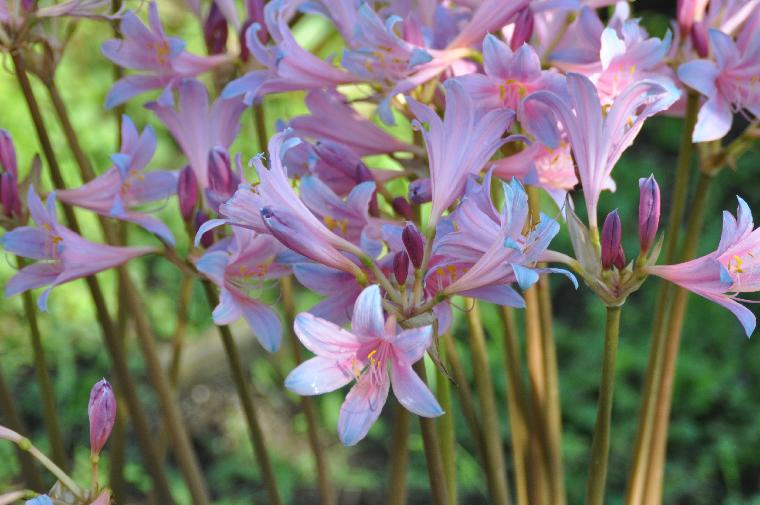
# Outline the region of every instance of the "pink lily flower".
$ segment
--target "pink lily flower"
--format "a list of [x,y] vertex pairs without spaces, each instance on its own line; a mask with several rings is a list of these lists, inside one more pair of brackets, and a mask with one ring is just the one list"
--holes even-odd
[[47,311],[47,300],[52,288],[70,281],[88,276],[123,264],[134,258],[155,251],[150,247],[117,247],[90,242],[57,222],[55,211],[55,194],[51,192],[44,206],[31,185],[28,194],[28,205],[31,216],[37,225],[36,227],[25,226],[17,228],[5,234],[2,238],[2,246],[11,253],[40,261],[20,269],[6,284],[5,295],[10,296],[32,289],[44,286],[49,286],[38,298],[38,306],[42,311]]
[[209,187],[208,164],[209,151],[218,146],[228,149],[241,129],[239,119],[245,107],[240,99],[217,99],[210,107],[208,92],[204,84],[194,79],[189,79],[178,82],[178,108],[158,102],[146,103],[147,108],[153,111],[166,126],[185,154],[196,176],[200,188],[204,190]]
[[706,255],[687,262],[673,265],[656,265],[647,268],[648,273],[654,274],[718,304],[731,311],[739,319],[748,337],[752,334],[756,325],[756,319],[753,313],[736,300],[742,301],[737,295],[744,292],[755,292],[760,290],[760,270],[757,264],[757,258],[760,253],[760,229],[754,229],[751,211],[743,198],[738,198],[739,203],[736,218],[725,210],[723,214],[723,227],[720,241],[716,250]]
[[280,345],[282,330],[280,320],[272,308],[252,296],[252,292],[261,289],[266,282],[290,274],[290,269],[277,261],[277,255],[284,249],[272,236],[256,234],[238,227],[233,227],[233,237],[217,244],[196,261],[196,266],[200,272],[222,289],[219,303],[212,313],[212,317],[216,325],[227,325],[244,318],[263,347],[270,352],[276,352]]
[[[630,146],[647,118],[670,107],[678,98],[680,93],[674,88],[666,88],[657,82],[645,80],[629,85],[615,100],[605,114],[596,89],[589,79],[580,74],[568,73],[567,78],[568,89],[573,100],[572,105],[555,94],[547,91],[538,91],[526,98],[525,103],[537,101],[553,112],[562,124],[569,140],[578,170],[579,177],[582,185],[591,229],[597,229],[597,206],[599,197],[615,165],[625,149]],[[553,148],[560,144],[555,124],[550,117],[537,124],[525,124],[526,128],[533,132],[546,145]]]
[[565,93],[565,79],[561,74],[551,71],[542,71],[539,57],[531,46],[523,43],[514,53],[508,45],[489,33],[483,41],[483,63],[485,75],[476,73],[462,76],[458,79],[468,93],[479,106],[491,109],[505,107],[516,112],[518,121],[522,122],[521,114],[546,114],[539,108],[523,108],[519,105],[525,97],[535,91],[545,89],[561,96]]
[[350,148],[360,156],[398,152],[414,151],[415,147],[399,140],[378,127],[373,122],[357,113],[355,109],[347,103],[343,95],[334,90],[313,90],[306,97],[305,102],[310,111],[310,115],[297,116],[290,120],[289,125],[297,136],[312,137],[321,140],[331,140],[342,144]]
[[278,16],[274,19],[267,21],[267,26],[275,45],[268,47],[262,44],[258,36],[258,31],[262,29],[260,23],[255,23],[246,30],[245,37],[247,47],[257,60],[267,68],[263,70],[255,70],[229,83],[222,92],[222,98],[243,96],[246,104],[250,105],[258,98],[267,94],[303,90],[309,90],[357,82],[360,78],[335,68],[332,64],[321,59],[301,47],[295,39],[283,16]]
[[381,294],[378,285],[373,285],[362,291],[354,307],[351,331],[345,330],[331,322],[306,313],[299,314],[294,323],[294,329],[302,344],[317,355],[294,369],[285,380],[286,387],[299,395],[317,395],[333,391],[356,379],[356,383],[349,392],[341,408],[338,423],[339,438],[344,445],[351,446],[363,439],[382,411],[391,385],[398,401],[408,410],[423,417],[436,417],[442,415],[443,411],[432,393],[414,371],[412,365],[421,359],[431,342],[432,330],[430,326],[397,332],[395,319],[391,318],[386,322],[383,315]]
[[170,106],[173,101],[171,90],[182,79],[197,76],[230,59],[227,55],[217,55],[206,57],[190,54],[184,50],[185,44],[180,38],[167,37],[162,27],[156,2],[150,1],[148,14],[149,28],[132,12],[128,11],[122,18],[120,26],[124,39],[111,39],[103,43],[102,50],[104,56],[116,64],[129,69],[145,71],[145,73],[129,75],[116,82],[110,90],[106,99],[106,108],[111,108],[122,103],[139,94],[153,89],[164,88],[159,100],[161,104]]
[[715,61],[701,59],[685,63],[678,68],[678,77],[684,83],[707,97],[707,101],[701,107],[692,138],[694,142],[718,140],[727,134],[731,126],[734,112],[748,111],[756,117],[760,117],[760,61],[757,56],[760,49],[760,37],[755,27],[750,25],[742,33],[736,42],[729,36],[722,32],[714,29],[708,30]]
[[58,198],[65,203],[88,209],[101,215],[135,223],[158,236],[164,241],[173,245],[175,240],[168,227],[158,218],[132,209],[143,204],[167,199],[177,191],[177,173],[161,170],[145,172],[144,169],[154,155],[156,147],[156,136],[150,125],[139,135],[134,123],[125,115],[122,119],[122,144],[120,152],[111,156],[114,164],[108,171],[76,189],[57,191]]
[[[419,122],[412,123],[421,130],[428,152],[432,190],[432,207],[429,226],[434,226],[442,214],[464,191],[466,181],[469,176],[480,172],[497,149],[509,140],[501,137],[509,127],[515,113],[507,109],[498,109],[485,112],[476,108],[476,103],[459,81],[455,79],[445,81],[446,97],[446,108],[443,120],[430,108],[421,104],[410,98],[409,106]],[[427,123],[429,129],[424,129],[420,123]]]

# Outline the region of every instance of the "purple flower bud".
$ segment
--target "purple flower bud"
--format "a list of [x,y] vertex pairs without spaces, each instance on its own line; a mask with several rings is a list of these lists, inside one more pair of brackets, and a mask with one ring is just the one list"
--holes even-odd
[[408,276],[409,270],[409,259],[407,253],[403,251],[400,251],[394,256],[393,261],[393,267],[395,278],[399,285],[404,285]]
[[422,235],[414,224],[408,221],[402,232],[402,240],[409,258],[415,269],[419,269],[422,265],[424,253],[424,243]]
[[[375,181],[374,177],[370,171],[363,162],[360,161],[355,167],[355,177],[357,184],[362,182]],[[377,199],[377,192],[375,191],[372,196],[369,203],[369,214],[374,217],[380,217],[379,205]]]
[[209,151],[208,160],[208,180],[210,190],[219,195],[224,199],[234,194],[240,182],[239,177],[231,170],[231,161],[228,153],[224,147],[216,146]]
[[228,29],[227,22],[215,1],[213,1],[209,10],[208,15],[205,21],[203,31],[205,43],[209,54],[220,54],[225,51],[228,34]]
[[[619,257],[622,252],[621,240],[622,238],[622,230],[620,218],[617,210],[608,213],[603,225],[601,239],[601,260],[603,268],[607,270],[619,265],[621,261]],[[624,268],[625,259],[623,254],[622,262]]]
[[[213,230],[209,230],[202,236],[200,240],[200,244],[206,249],[210,247],[214,244],[215,239]],[[195,216],[195,227],[196,231],[206,222],[209,220],[209,216],[204,212],[198,211]]]
[[369,173],[368,169],[364,165],[359,156],[351,149],[341,144],[330,141],[319,141],[314,147],[314,153],[325,163],[348,177],[354,178],[359,182],[363,182],[367,180],[373,180],[370,173],[368,179],[360,179],[359,176],[360,165]]
[[180,171],[177,190],[180,210],[183,219],[187,222],[192,218],[193,212],[198,200],[198,186],[197,179],[193,170],[188,164]]
[[115,421],[116,413],[116,401],[110,384],[104,378],[94,385],[90,393],[88,408],[88,412],[90,427],[90,434],[91,454],[96,457],[99,454],[109,437]]
[[698,55],[702,58],[707,58],[709,54],[709,38],[706,26],[703,21],[698,21],[693,24],[691,28],[691,37],[693,45]]
[[0,129],[0,168],[1,168],[17,177],[17,165],[15,149],[11,135],[7,130]]
[[37,0],[21,0],[21,6],[23,11],[29,13],[27,12],[31,12],[36,11],[37,7]]
[[392,206],[395,212],[399,215],[403,217],[408,220],[414,219],[414,212],[412,207],[408,201],[404,197],[400,196],[393,199]]
[[638,221],[640,246],[641,254],[646,254],[649,250],[654,242],[658,230],[660,215],[660,189],[653,175],[646,179],[640,179],[639,183],[640,187],[640,197]]
[[532,36],[534,28],[534,12],[529,8],[523,8],[517,15],[515,26],[510,42],[510,47],[514,52],[521,47],[524,43],[528,42]]
[[22,211],[21,206],[21,202],[18,191],[18,185],[14,173],[10,172],[7,172],[0,174],[0,205],[2,205],[3,213],[8,217],[20,217]]
[[411,202],[418,205],[432,201],[432,190],[431,181],[428,177],[423,179],[418,179],[410,183],[409,190],[409,198]]

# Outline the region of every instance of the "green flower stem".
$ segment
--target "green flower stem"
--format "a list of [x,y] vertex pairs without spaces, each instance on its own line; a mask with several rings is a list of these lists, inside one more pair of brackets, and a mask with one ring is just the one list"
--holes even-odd
[[[313,398],[309,396],[299,396],[300,401],[307,423],[308,438],[314,459],[317,474],[317,478],[322,505],[336,505],[335,491],[331,481],[322,441],[320,439],[318,420]],[[293,328],[296,313],[294,301],[292,277],[287,276],[280,279],[280,284],[285,320],[294,359],[298,365],[303,361],[300,343],[295,334]]]
[[171,359],[169,367],[169,378],[172,388],[176,389],[179,379],[180,366],[185,334],[189,315],[188,311],[191,302],[193,283],[193,276],[183,272],[180,285],[179,299],[177,305],[177,318],[175,327],[172,338],[172,350]]
[[[242,363],[237,345],[231,333],[229,326],[217,326],[224,348],[246,421],[254,450],[270,505],[281,505],[281,501],[277,487],[273,469],[267,451],[262,430],[256,415],[253,392]],[[209,307],[214,308],[218,303],[218,295],[210,281],[204,279],[202,282]]]
[[[438,430],[444,469],[446,475],[447,489],[450,505],[457,505],[458,501],[457,484],[456,453],[456,443],[454,413],[451,396],[451,385],[449,379],[438,369],[436,375],[436,386],[437,398],[445,414],[438,419]],[[445,348],[446,342],[445,338],[439,340],[438,353],[445,366],[446,356]]]
[[498,505],[507,505],[509,501],[506,467],[504,459],[498,414],[488,358],[488,351],[478,303],[470,298],[467,303],[468,308],[467,315],[469,339],[475,382],[480,402],[482,418],[482,430],[484,441],[484,453],[486,464],[486,474],[491,504]]
[[[52,451],[53,461],[60,467],[67,467],[67,462],[53,388],[37,319],[37,310],[31,292],[26,291],[21,295],[26,319],[29,325],[35,367],[42,403],[42,412]],[[25,262],[21,257],[17,257],[17,264],[19,269],[24,268]]]
[[59,467],[31,443],[28,439],[24,438],[18,444],[19,447],[30,454],[36,459],[49,471],[66,487],[80,499],[86,499],[86,492],[81,488]]
[[[438,505],[449,505],[448,493],[446,479],[446,475],[443,466],[441,449],[436,428],[436,423],[434,419],[419,416],[419,421],[422,435],[433,504]],[[414,365],[415,370],[425,384],[427,384],[426,372],[423,358]]]
[[[6,426],[16,432],[21,434],[28,433],[17,410],[10,391],[6,384],[1,369],[0,372],[0,416]],[[38,469],[29,453],[17,447],[17,454],[21,467],[21,472],[27,487],[41,493],[46,489]]]
[[510,429],[514,467],[515,495],[517,505],[529,505],[529,498],[528,462],[530,446],[530,438],[527,423],[527,409],[525,403],[525,391],[520,372],[520,356],[519,345],[514,317],[514,308],[503,306],[499,306],[504,332],[504,351],[505,369],[507,376],[507,408],[510,421]]
[[407,479],[408,457],[408,440],[410,429],[411,414],[404,407],[397,402],[394,402],[394,413],[391,442],[389,469],[389,480],[388,505],[405,505],[407,500]]
[[[147,473],[152,477],[156,499],[164,505],[169,505],[174,503],[168,484],[164,467],[158,456],[155,446],[151,437],[147,417],[137,397],[137,391],[128,368],[122,341],[118,336],[108,310],[102,290],[95,276],[84,278],[92,295],[98,321],[103,333],[104,340],[113,365],[117,386],[125,396],[146,467]],[[50,169],[51,176],[56,187],[65,187],[55,152],[50,142],[40,110],[27,75],[25,64],[19,53],[13,51],[12,55],[16,76],[28,106],[37,135]],[[80,232],[77,220],[72,208],[68,206],[63,206],[64,214],[69,227],[76,233]]]
[[604,501],[605,484],[607,473],[611,426],[615,372],[615,363],[620,325],[621,307],[607,307],[607,315],[604,339],[604,349],[598,406],[596,421],[592,444],[592,453],[589,478],[587,488],[586,505],[602,505]]

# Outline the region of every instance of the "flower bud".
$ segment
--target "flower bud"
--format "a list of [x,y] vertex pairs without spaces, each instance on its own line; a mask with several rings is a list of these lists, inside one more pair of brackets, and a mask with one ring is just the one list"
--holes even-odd
[[640,201],[639,206],[638,223],[640,246],[640,251],[642,255],[647,253],[654,242],[658,230],[660,214],[660,189],[652,174],[648,179],[639,179],[640,191]]
[[2,207],[3,213],[8,217],[20,217],[22,211],[21,206],[21,202],[18,191],[18,186],[15,175],[11,172],[7,172],[0,174],[0,204]]
[[22,9],[25,13],[32,12],[37,10],[37,0],[21,0],[21,7]]
[[[602,265],[605,270],[609,270],[614,266],[620,268],[621,260],[624,268],[625,260],[621,245],[622,233],[621,222],[617,210],[608,213],[603,225],[601,239],[601,259]],[[622,261],[620,257],[622,254]]]
[[204,23],[203,33],[206,46],[209,54],[220,54],[224,52],[226,47],[228,32],[227,22],[215,1],[212,1],[207,17]]
[[[358,155],[351,149],[341,144],[330,141],[318,141],[314,147],[314,153],[325,163],[348,177],[354,178],[358,183],[373,179],[367,168],[363,163]],[[360,164],[363,168],[360,175]]]
[[0,129],[0,168],[1,168],[17,177],[17,165],[15,149],[11,135],[7,130]]
[[[365,164],[361,161],[355,166],[355,177],[357,184],[370,181],[373,182],[375,181],[374,177]],[[379,205],[377,199],[377,192],[375,191],[372,196],[369,203],[369,214],[374,217],[380,217]]]
[[409,221],[405,226],[402,232],[402,240],[409,258],[415,269],[419,269],[422,265],[424,253],[424,243],[423,238],[416,226]]
[[392,206],[394,210],[398,215],[403,217],[408,220],[414,219],[414,212],[412,207],[408,201],[404,197],[400,196],[393,199]]
[[[213,230],[209,230],[201,236],[200,242],[201,246],[205,248],[209,248],[214,242],[214,235]],[[196,231],[206,222],[209,220],[209,216],[205,212],[199,211],[195,215],[195,227]]]
[[115,421],[116,411],[116,401],[110,384],[104,378],[94,385],[90,393],[88,408],[88,412],[90,427],[90,434],[91,454],[96,457],[99,454],[109,437]]
[[225,148],[218,146],[211,149],[208,156],[208,180],[209,186],[205,193],[209,204],[213,210],[217,210],[222,203],[230,198],[235,192],[240,182],[239,177],[232,171],[230,158]]
[[185,222],[189,222],[192,217],[194,209],[197,203],[198,197],[198,185],[196,176],[191,166],[187,165],[180,171],[177,190],[178,197],[181,216]]
[[400,251],[394,256],[393,261],[393,265],[394,275],[396,280],[399,285],[404,285],[408,276],[409,268],[409,259],[407,253],[403,251]]
[[691,39],[695,50],[701,58],[707,58],[709,54],[709,38],[706,26],[703,21],[696,21],[691,28]]
[[529,42],[532,36],[534,28],[534,13],[530,8],[526,7],[518,13],[515,23],[515,27],[510,40],[510,47],[514,52],[521,47],[524,43]]
[[409,200],[413,203],[418,205],[432,201],[432,190],[431,181],[428,177],[423,179],[418,179],[410,183],[409,188]]

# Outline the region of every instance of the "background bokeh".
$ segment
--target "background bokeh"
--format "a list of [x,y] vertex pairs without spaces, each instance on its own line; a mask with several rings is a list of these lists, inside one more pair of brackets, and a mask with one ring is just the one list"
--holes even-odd
[[[760,504],[760,343],[746,338],[731,313],[692,295],[684,330],[675,385],[664,502],[670,504]],[[216,504],[265,503],[251,449],[218,339],[199,284],[194,285],[179,391],[184,413]],[[582,503],[595,413],[605,308],[583,285],[577,292],[562,277],[552,279],[563,418],[566,469],[569,504]],[[101,377],[110,377],[109,362],[83,281],[56,288],[40,321],[68,449],[74,460],[74,475],[88,482],[87,401],[90,386]],[[282,391],[281,381],[293,365],[287,349],[269,357],[256,345],[246,326],[234,326],[259,398],[260,414],[279,483],[289,503],[318,503],[304,420],[295,397]],[[118,150],[115,114],[103,110],[103,99],[114,78],[112,66],[99,53],[100,43],[112,35],[108,25],[89,22],[80,24],[56,76],[78,132],[93,165],[102,171],[109,167],[109,155]],[[622,503],[649,349],[653,308],[658,282],[652,278],[625,304],[619,351],[609,479],[609,504]],[[625,247],[631,257],[637,249],[636,220],[639,178],[654,173],[663,190],[663,216],[667,216],[681,124],[676,118],[652,118],[614,171],[618,192],[601,196],[601,212],[618,208],[623,219]],[[388,441],[394,404],[389,405],[367,439],[354,448],[344,449],[337,440],[335,427],[343,392],[317,398],[332,474],[341,492],[341,503],[382,503],[387,482]],[[19,297],[0,300],[0,370],[9,385],[36,444],[47,448],[27,331]],[[149,316],[167,357],[175,324],[180,274],[171,264],[157,256],[135,260],[129,267],[139,281]],[[748,152],[734,170],[725,169],[713,184],[700,253],[714,249],[720,233],[721,209],[735,210],[737,193],[760,213],[760,150]],[[22,174],[40,149],[20,93],[5,60],[0,72],[0,127],[10,130],[16,143]],[[485,482],[461,414],[456,412],[457,461],[462,503],[486,503]],[[505,451],[509,454],[501,325],[495,308],[484,306],[483,311],[491,352],[490,358],[502,422]],[[178,169],[186,163],[170,136],[138,98],[125,108],[139,127],[152,123],[158,133],[159,149],[150,167]],[[187,39],[191,51],[204,52],[198,23],[182,9],[182,2],[160,1],[167,32]],[[411,438],[410,503],[429,503],[421,436],[415,424]],[[305,18],[295,33],[306,47],[328,54],[338,43],[323,20]],[[160,412],[145,379],[142,363],[126,320],[124,336],[130,352],[132,373],[144,384],[140,394],[158,433]],[[149,483],[130,432],[126,433],[125,475],[136,501]],[[266,98],[265,108],[271,135],[277,118],[285,119],[304,112],[302,94]],[[69,186],[79,185],[78,172],[49,106],[45,114]],[[655,35],[665,30],[669,6],[637,1],[636,9]],[[245,113],[241,134],[231,150],[247,159],[259,151],[250,114]],[[11,444],[0,444],[0,492],[13,482],[18,470]],[[157,206],[157,213],[175,230],[182,230],[175,200]],[[118,296],[115,274],[100,274],[115,312]],[[94,217],[80,212],[87,238],[102,240]],[[0,285],[14,273],[13,258],[4,253],[0,265]],[[151,237],[133,226],[129,232],[129,243],[154,243]],[[455,324],[456,339],[463,345],[466,337],[465,321],[459,312]],[[298,308],[307,309],[317,297],[298,291]],[[563,229],[553,248],[569,252],[569,241]],[[172,465],[171,479],[186,502],[179,474]],[[106,475],[113,439],[102,457]],[[179,250],[187,250],[187,237],[179,236]],[[273,287],[268,300],[277,306],[278,294]],[[37,95],[46,104],[44,90],[40,85]],[[51,190],[50,181],[43,176],[43,189]],[[467,364],[467,346],[458,349]]]

